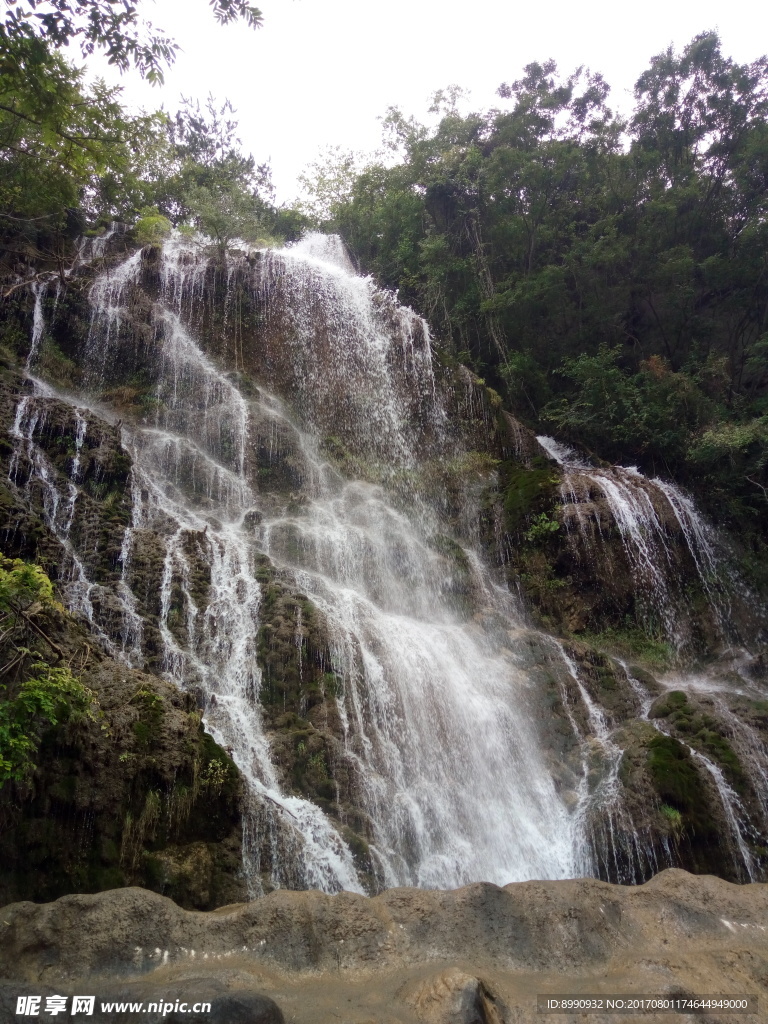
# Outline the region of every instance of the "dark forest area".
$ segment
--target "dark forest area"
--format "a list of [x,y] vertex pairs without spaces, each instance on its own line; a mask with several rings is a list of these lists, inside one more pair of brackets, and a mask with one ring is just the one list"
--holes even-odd
[[384,122],[386,137],[397,158],[337,176],[335,193],[318,175],[318,186],[334,196],[326,207],[327,227],[340,231],[361,266],[429,319],[437,336],[503,396],[505,403],[532,427],[581,444],[598,456],[686,482],[716,517],[765,540],[768,474],[768,59],[741,66],[724,56],[716,34],[701,34],[679,55],[670,49],[654,58],[635,86],[635,111],[628,120],[615,116],[608,105],[608,85],[599,75],[580,71],[562,78],[552,62],[528,64],[521,79],[499,88],[499,109],[459,115],[451,89],[435,98],[444,115],[432,131],[392,108]]

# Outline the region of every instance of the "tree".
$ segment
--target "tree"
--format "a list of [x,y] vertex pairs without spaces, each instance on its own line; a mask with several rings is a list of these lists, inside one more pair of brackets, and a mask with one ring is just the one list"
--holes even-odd
[[213,241],[217,253],[223,259],[234,241],[241,239],[247,242],[257,243],[265,232],[261,220],[263,209],[257,198],[235,183],[230,182],[212,186],[193,185],[189,188],[184,198],[196,227]]
[[329,222],[339,208],[350,201],[354,185],[366,164],[361,153],[350,150],[344,150],[339,146],[327,146],[321,153],[318,158],[306,167],[299,176],[298,181],[306,196],[301,203],[302,209],[318,223]]
[[257,165],[253,156],[242,151],[234,109],[228,100],[220,104],[210,94],[205,104],[183,98],[181,109],[165,122],[167,144],[163,169],[154,187],[152,203],[159,213],[177,225],[192,224],[212,239],[219,254],[223,256],[232,242],[238,238],[251,242],[262,240],[278,229],[279,213],[274,207],[274,194],[269,163]]
[[[133,0],[19,0],[6,0],[7,9],[4,23],[0,24],[0,51],[19,42],[40,39],[58,48],[77,40],[84,57],[98,49],[106,52],[109,62],[125,72],[132,65],[146,78],[155,83],[163,83],[163,67],[173,62],[177,47],[171,39],[148,24],[145,30],[140,20],[140,3]],[[263,19],[260,11],[245,0],[208,0],[215,17],[222,25],[241,18],[251,27],[260,27]]]
[[215,196],[252,196],[254,208],[266,208],[275,198],[269,163],[257,165],[253,155],[242,153],[235,111],[229,100],[219,104],[211,94],[203,106],[197,101],[182,98],[182,106],[175,116],[167,119],[165,126],[168,143],[163,171],[157,183],[154,201],[162,213],[176,224],[183,223],[195,214],[189,201],[208,206]]
[[86,87],[82,74],[41,39],[18,39],[0,51],[0,240],[7,269],[20,262],[39,261],[62,272],[65,264],[71,263],[72,238],[83,230],[85,218],[123,215],[148,204],[146,167],[165,144],[162,115],[127,117],[118,102],[119,90],[98,82]]
[[460,114],[454,87],[435,100],[439,123],[432,128],[392,108],[383,121],[388,161],[326,168],[311,184],[328,225],[342,234],[358,264],[429,319],[436,335],[504,396],[510,407],[533,427],[558,430],[607,457],[674,474],[714,502],[716,511],[729,505],[750,530],[765,520],[765,421],[768,394],[768,57],[741,65],[725,56],[714,33],[703,33],[680,52],[669,49],[653,57],[635,88],[636,105],[631,119],[616,118],[608,105],[608,87],[601,76],[581,69],[562,77],[552,61],[530,63],[518,79],[499,88],[499,109]]
[[711,187],[721,187],[752,132],[764,125],[768,112],[768,58],[763,57],[748,65],[740,65],[722,55],[718,34],[709,32],[696,36],[679,56],[671,47],[652,59],[650,67],[638,80],[634,91],[638,102],[631,124],[636,146],[655,152],[662,162],[667,183],[679,181],[698,169],[706,170]]

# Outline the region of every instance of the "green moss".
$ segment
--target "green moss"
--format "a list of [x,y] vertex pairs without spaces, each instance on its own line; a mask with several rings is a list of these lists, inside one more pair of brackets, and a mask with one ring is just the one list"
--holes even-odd
[[166,865],[163,859],[147,852],[141,859],[141,865],[145,881],[147,887],[156,891],[161,891],[164,887],[167,881],[166,873]]
[[598,684],[602,690],[612,692],[616,691],[618,684],[616,674],[612,665],[603,661],[594,665],[594,669],[597,676]]
[[508,462],[503,468],[502,477],[504,484],[504,507],[507,529],[512,533],[521,532],[531,516],[551,510],[556,499],[556,489],[560,479],[549,465],[538,468],[532,464],[531,468]]
[[306,762],[307,770],[317,777],[319,780],[326,781],[329,777],[324,751],[319,751],[309,757]]
[[626,621],[620,626],[612,626],[598,632],[588,630],[580,631],[577,635],[580,641],[601,651],[606,651],[632,660],[636,660],[657,670],[667,668],[674,662],[674,651],[670,645],[644,629],[633,621]]
[[339,696],[343,689],[343,682],[342,678],[332,672],[324,672],[320,678],[319,683],[320,689],[327,697],[335,698]]
[[671,691],[656,702],[651,711],[651,718],[665,718],[677,733],[682,734],[689,745],[705,754],[719,765],[730,782],[742,793],[747,790],[749,785],[747,776],[731,744],[723,734],[721,724],[710,715],[691,704],[686,694],[681,691]]
[[674,713],[682,711],[690,707],[686,694],[681,691],[671,691],[655,704],[652,710],[650,718],[665,718]]
[[367,863],[370,857],[370,850],[368,842],[346,825],[342,829],[342,836],[354,856],[358,862]]
[[428,539],[428,543],[431,548],[450,560],[459,571],[466,574],[470,573],[470,566],[466,553],[459,543],[452,538],[444,534],[434,534]]
[[671,737],[664,735],[656,735],[650,740],[648,754],[648,766],[654,787],[662,801],[682,814],[692,818],[708,817],[707,806],[707,797],[701,779],[690,754],[683,744]]
[[668,822],[674,831],[679,831],[682,827],[682,817],[681,812],[667,804],[662,804],[660,809],[661,813]]
[[79,376],[79,370],[74,361],[67,357],[55,342],[48,338],[44,343],[35,371],[42,377],[59,385],[72,386],[77,383]]

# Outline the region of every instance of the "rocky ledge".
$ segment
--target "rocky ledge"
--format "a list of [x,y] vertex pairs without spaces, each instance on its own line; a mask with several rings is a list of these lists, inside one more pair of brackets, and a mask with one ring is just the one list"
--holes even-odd
[[[328,1024],[520,1024],[547,1019],[536,1012],[538,993],[681,995],[746,994],[759,998],[758,1014],[745,1018],[711,1012],[695,1019],[732,1024],[739,1019],[761,1020],[768,1004],[768,884],[737,885],[671,868],[640,887],[622,887],[591,879],[494,885],[478,883],[455,891],[389,890],[375,897],[280,890],[256,901],[207,912],[185,911],[164,896],[138,888],[64,897],[50,904],[15,903],[0,912],[0,1016],[13,1020],[17,995],[92,992],[100,999],[173,1003],[193,996],[212,1001],[212,1010],[199,1018],[210,1024]],[[565,1014],[554,1019],[563,1024],[583,1019]],[[148,1024],[155,1019],[145,1012],[134,1018]],[[645,1021],[669,1021],[669,1015],[650,1016]],[[602,1015],[599,1020],[625,1020],[625,1016]],[[172,1010],[156,1020],[177,1020]],[[123,1012],[113,1020],[135,1020]],[[189,1012],[178,1021],[196,1020]]]

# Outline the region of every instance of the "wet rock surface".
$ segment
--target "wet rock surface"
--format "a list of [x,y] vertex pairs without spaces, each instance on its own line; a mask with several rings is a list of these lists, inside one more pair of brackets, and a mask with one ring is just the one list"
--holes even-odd
[[[243,897],[241,819],[229,755],[201,749],[200,713],[226,747],[233,743],[256,796],[244,817],[252,892],[320,884],[299,862],[319,822],[300,816],[319,807],[338,838],[323,838],[326,869],[344,842],[345,882],[331,867],[321,883],[376,891],[394,883],[457,884],[469,877],[517,878],[519,860],[547,854],[563,829],[537,836],[495,876],[499,852],[517,848],[517,827],[495,845],[531,775],[531,759],[507,792],[505,812],[477,839],[488,814],[467,829],[478,795],[433,819],[436,804],[471,771],[483,802],[517,769],[512,757],[491,778],[463,763],[481,731],[487,749],[514,750],[513,723],[498,725],[509,694],[542,762],[534,769],[551,789],[543,804],[577,820],[568,869],[624,882],[642,882],[670,863],[740,881],[765,877],[768,757],[764,656],[743,660],[717,619],[726,603],[738,633],[745,599],[706,562],[708,540],[689,542],[693,520],[642,475],[600,463],[557,462],[475,374],[430,344],[427,326],[374,287],[286,251],[232,256],[227,268],[179,242],[164,251],[151,246],[93,281],[84,276],[54,300],[52,288],[36,310],[45,322],[35,371],[57,389],[56,397],[34,394],[21,369],[34,317],[19,294],[0,364],[0,415],[11,433],[0,452],[0,533],[8,553],[39,561],[57,581],[97,649],[133,659],[130,671],[94,652],[82,669],[112,722],[113,751],[52,736],[32,795],[14,804],[15,824],[30,813],[35,824],[13,841],[37,858],[64,834],[99,863],[22,884],[17,852],[7,896],[53,897],[64,891],[140,882],[200,909]],[[506,680],[479,732],[462,732],[464,714],[498,671]],[[469,875],[456,869],[481,844],[497,853]],[[217,762],[229,781],[215,795]],[[156,677],[164,674],[184,684],[183,694]],[[684,694],[685,705],[668,706],[670,690]],[[444,659],[452,634],[464,640]],[[452,622],[440,637],[432,619]],[[636,518],[620,520],[622,500]],[[689,674],[672,678],[684,660]]]
[[132,669],[103,654],[84,625],[65,612],[52,610],[39,620],[96,699],[93,717],[50,729],[44,734],[35,772],[25,781],[7,783],[0,792],[0,902],[22,898],[44,900],[72,891],[94,891],[138,883],[171,895],[184,906],[206,909],[246,896],[241,866],[240,778],[229,757],[204,730],[194,696],[151,674]]
[[[186,912],[162,896],[137,889],[65,897],[49,905],[13,904],[0,912],[0,961],[6,999],[23,991],[95,991],[113,999],[138,1000],[165,993],[176,999],[193,992],[207,998],[245,1003],[256,994],[276,1002],[286,1021],[311,1024],[338,1019],[347,1023],[508,1024],[537,1020],[536,994],[747,994],[768,999],[768,885],[735,886],[710,876],[695,877],[671,868],[641,887],[619,887],[593,880],[519,883],[502,888],[480,884],[451,892],[394,889],[374,898],[279,891],[249,904],[230,906],[208,914]],[[250,1011],[254,1022],[279,1020],[267,1002],[271,1018],[255,999]],[[720,1022],[722,1016],[711,1012],[706,1019]]]

